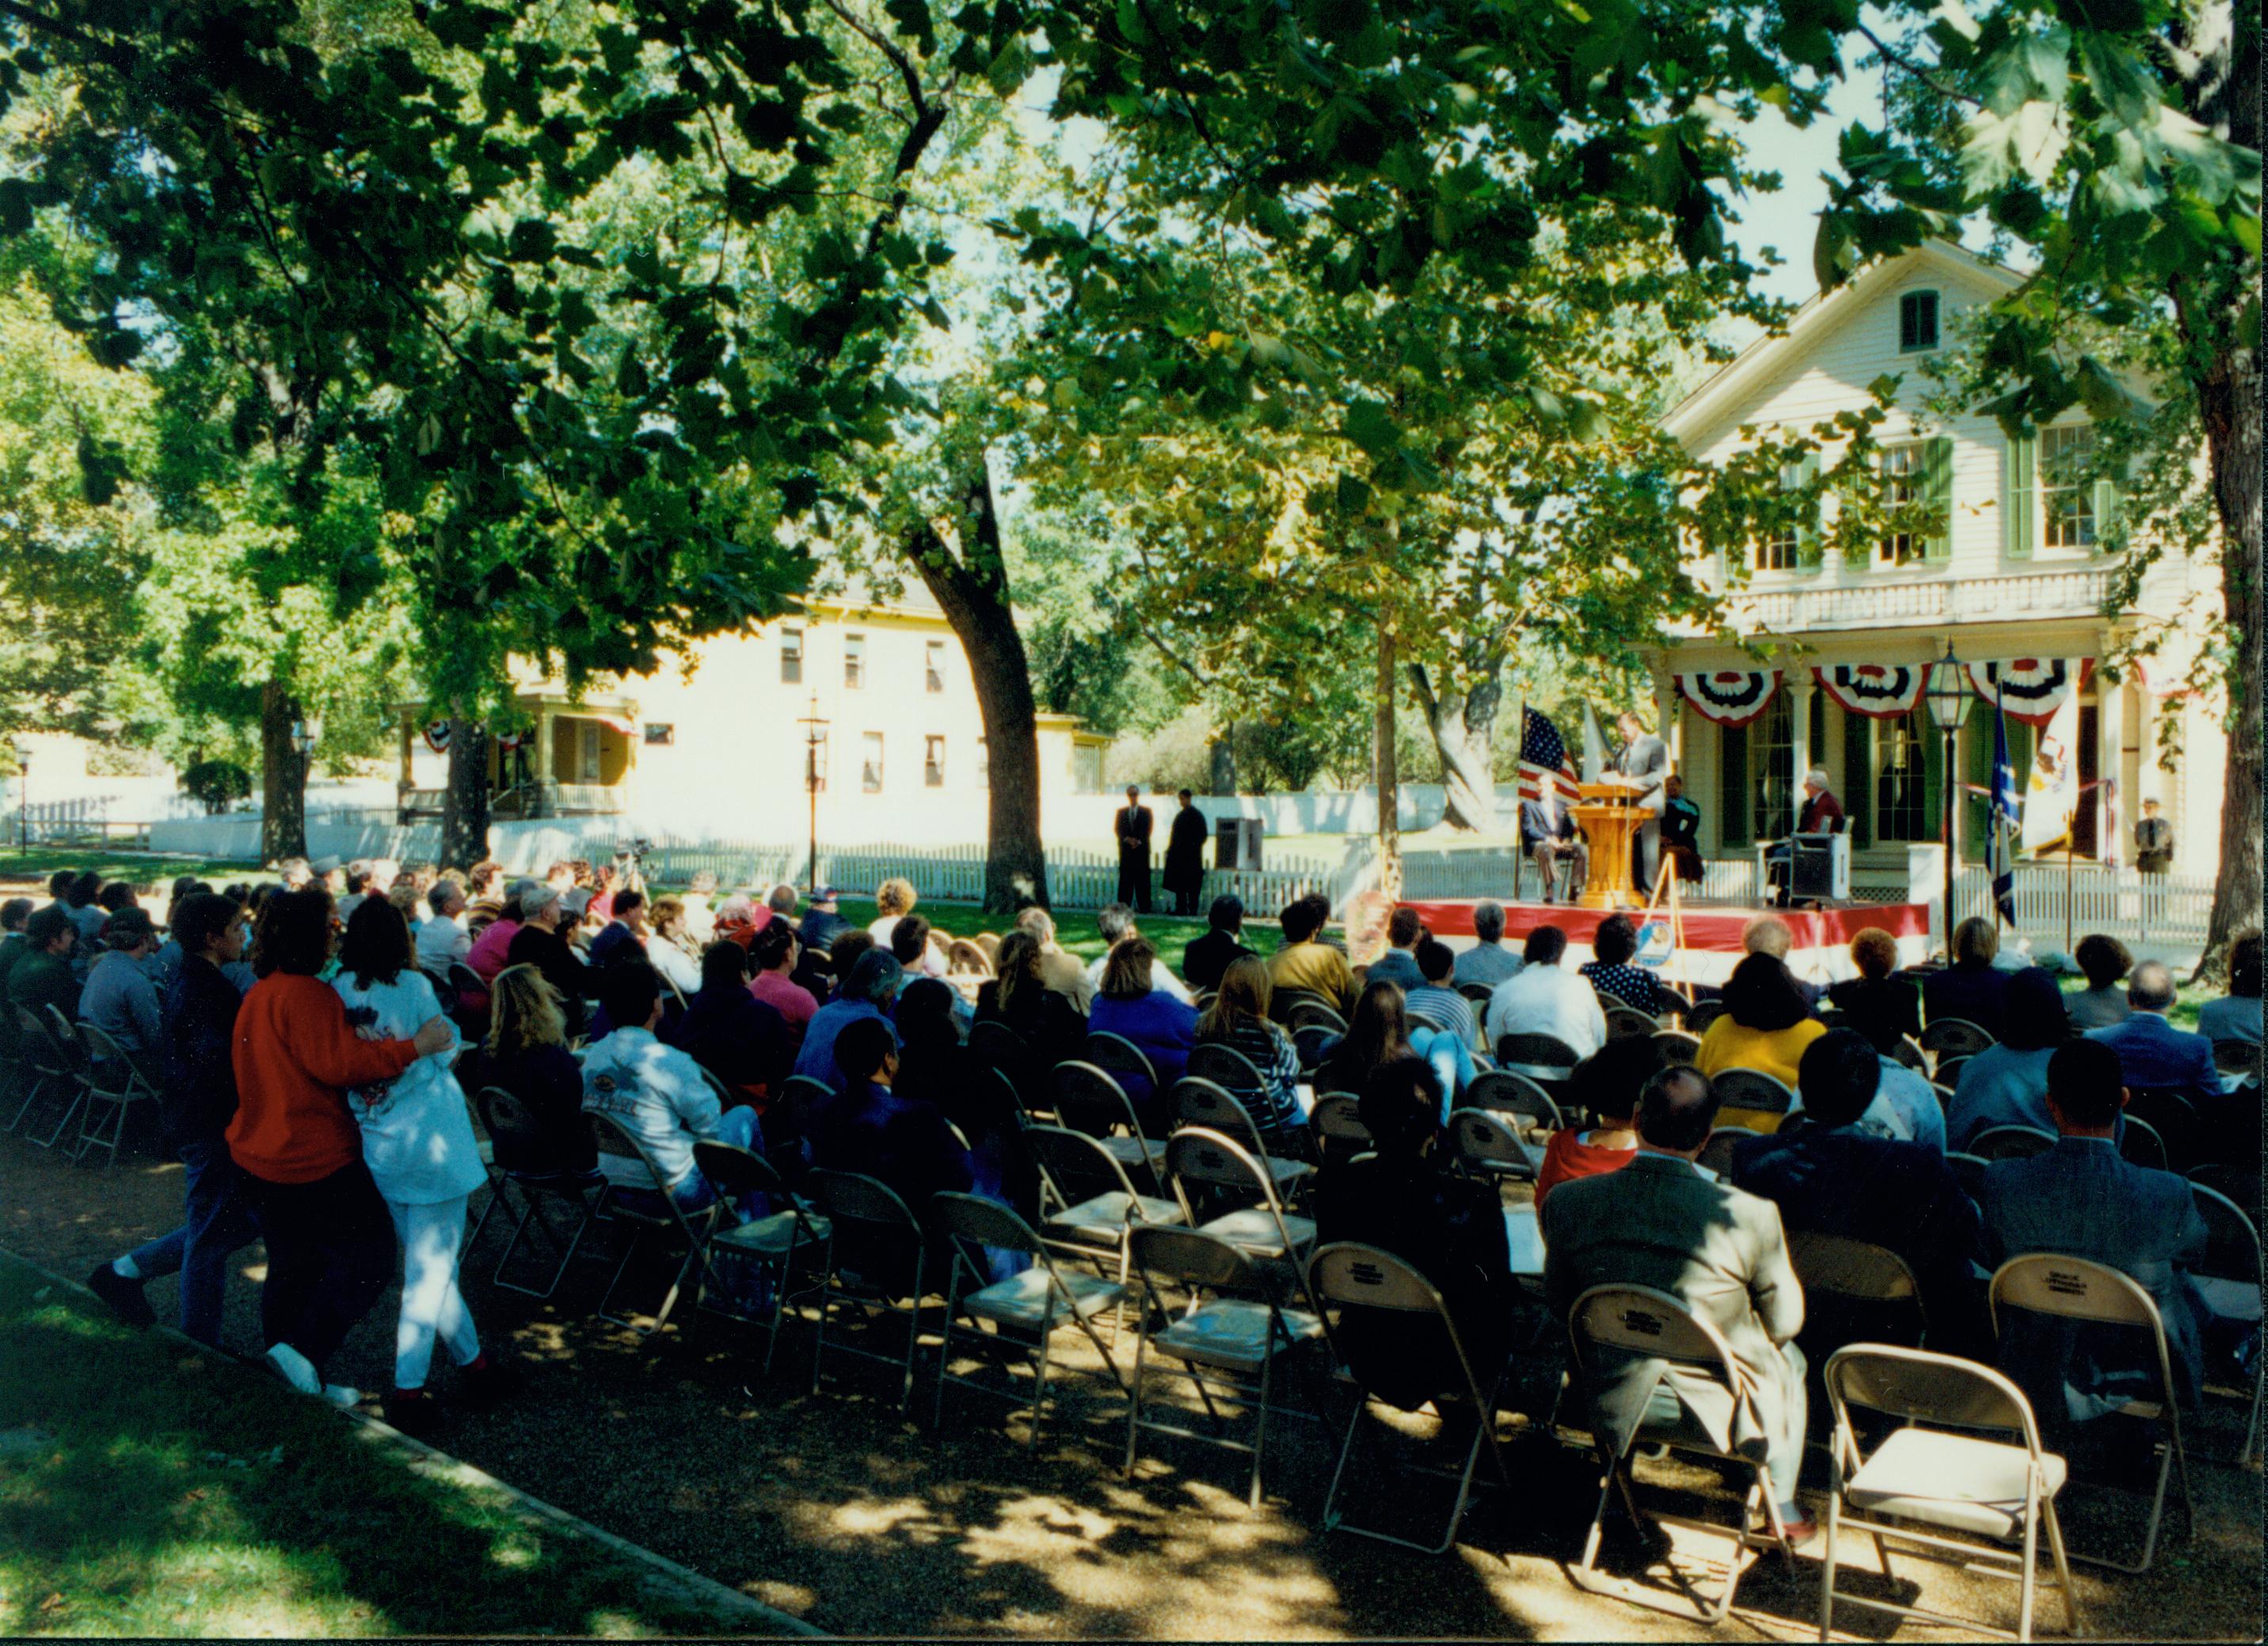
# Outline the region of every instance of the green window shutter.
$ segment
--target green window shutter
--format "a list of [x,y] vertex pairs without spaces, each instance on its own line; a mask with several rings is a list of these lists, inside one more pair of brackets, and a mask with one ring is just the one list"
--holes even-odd
[[1867,717],[1844,710],[1842,716],[1842,737],[1843,799],[1853,849],[1863,849],[1872,845],[1873,778],[1871,722]]
[[1949,437],[1940,436],[1923,443],[1920,497],[1940,524],[1925,540],[1925,558],[1931,562],[1943,562],[1950,558],[1952,518],[1951,513],[1954,443]]
[[[1822,562],[1822,535],[1816,519],[1799,526],[1797,532],[1798,564],[1805,570],[1817,569]],[[1819,474],[1819,461],[1817,454],[1809,454],[1801,460],[1799,468],[1800,488],[1815,485]]]
[[2037,433],[2029,426],[2007,441],[2004,460],[2004,543],[2007,555],[2013,559],[2029,559],[2033,555],[2037,510],[2036,467]]
[[1719,727],[1719,839],[1725,847],[1742,847],[1750,844],[1748,742],[1746,727]]
[[2118,480],[2106,476],[2094,482],[2093,504],[2095,520],[2095,543],[2098,550],[2106,544],[2122,508],[2124,488]]

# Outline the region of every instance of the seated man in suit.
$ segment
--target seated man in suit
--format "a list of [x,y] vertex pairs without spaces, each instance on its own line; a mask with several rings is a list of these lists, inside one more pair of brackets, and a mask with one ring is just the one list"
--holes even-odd
[[[1442,1090],[1432,1067],[1423,1058],[1403,1055],[1373,1069],[1360,1096],[1359,1115],[1374,1140],[1374,1154],[1327,1168],[1316,1189],[1317,1244],[1350,1241],[1378,1246],[1409,1262],[1439,1290],[1484,1393],[1506,1360],[1514,1297],[1506,1218],[1495,1187],[1448,1175],[1432,1157],[1438,1140]],[[1446,1337],[1436,1333],[1430,1344],[1413,1338],[1407,1315],[1351,1309],[1339,1328],[1338,1345],[1378,1397],[1408,1411],[1462,1385]]]
[[[1800,1099],[1809,1124],[1791,1136],[1784,1133],[1746,1140],[1736,1150],[1731,1175],[1737,1186],[1776,1203],[1786,1229],[1846,1237],[1894,1251],[1913,1272],[1930,1327],[1930,1347],[1953,1353],[1970,1353],[1990,1336],[1981,1318],[1981,1295],[1970,1268],[1978,1250],[1979,1214],[1939,1149],[1886,1135],[1867,1119],[1879,1094],[1882,1062],[1872,1044],[1855,1030],[1833,1030],[1805,1048],[1800,1065]],[[1860,1304],[1837,1311],[1849,1316],[1843,1342],[1876,1335]],[[1822,1301],[1808,1300],[1815,1313]]]
[[2202,1105],[2218,1103],[2223,1094],[2210,1042],[2204,1036],[2174,1029],[2167,1018],[2177,998],[2171,971],[2160,961],[2143,961],[2130,971],[2127,993],[2131,1015],[2117,1023],[2088,1031],[2087,1038],[2110,1047],[2117,1054],[2124,1084],[2130,1089],[2172,1089],[2181,1091]]
[[[2112,1132],[2127,1096],[2117,1054],[2096,1040],[2082,1039],[2063,1044],[2050,1060],[2046,1103],[2060,1137],[2054,1148],[2030,1158],[1995,1162],[1985,1173],[1981,1197],[1987,1263],[1994,1266],[2014,1257],[2042,1251],[2084,1258],[2126,1273],[2152,1295],[2163,1322],[2178,1402],[2184,1412],[2195,1412],[2202,1379],[2204,1303],[2183,1266],[2205,1253],[2208,1235],[2188,1183],[2180,1177],[2130,1163],[2118,1154]],[[2156,1379],[2153,1354],[2129,1328],[2086,1326],[2051,1317],[2003,1310],[1999,1336],[2000,1363],[2026,1391],[2043,1422],[2058,1428],[2104,1414],[2123,1399],[2142,1398]]]
[[1792,1542],[1805,1542],[1815,1530],[1794,1499],[1808,1416],[1803,1358],[1793,1340],[1805,1321],[1802,1293],[1788,1258],[1778,1212],[1770,1202],[1722,1183],[1697,1163],[1719,1108],[1707,1077],[1690,1067],[1663,1069],[1647,1081],[1638,1106],[1638,1155],[1616,1173],[1565,1182],[1553,1190],[1543,1214],[1548,1295],[1561,1319],[1583,1293],[1601,1285],[1631,1284],[1668,1292],[1723,1335],[1746,1384],[1740,1394],[1704,1375],[1610,1350],[1591,1353],[1586,1390],[1593,1422],[1616,1448],[1640,1425],[1684,1423],[1717,1446],[1762,1458]]
[[[1805,772],[1800,787],[1804,797],[1794,833],[1800,835],[1843,833],[1846,825],[1845,811],[1830,789],[1828,772],[1818,767]],[[1765,853],[1766,875],[1776,904],[1784,907],[1789,901],[1788,889],[1792,841],[1783,840],[1771,846]]]
[[1570,897],[1575,895],[1587,877],[1588,845],[1572,816],[1555,791],[1547,786],[1540,800],[1521,800],[1519,820],[1522,852],[1535,862],[1543,875],[1543,902],[1554,903],[1557,864],[1562,858],[1572,862]]
[[1208,930],[1185,946],[1182,971],[1184,981],[1192,991],[1217,990],[1222,974],[1234,959],[1256,953],[1242,939],[1243,904],[1239,897],[1226,894],[1213,898],[1208,912]]

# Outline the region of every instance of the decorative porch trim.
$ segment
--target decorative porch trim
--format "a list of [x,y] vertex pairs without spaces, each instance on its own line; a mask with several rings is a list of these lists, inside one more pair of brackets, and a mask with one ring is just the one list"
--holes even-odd
[[1847,712],[1878,720],[1901,719],[1910,713],[1921,700],[1929,671],[1926,665],[1839,664],[1813,667],[1814,676],[1830,698]]
[[1762,716],[1781,683],[1783,670],[1720,670],[1674,676],[1679,693],[1706,719],[1720,727],[1742,727]]
[[2095,659],[2080,658],[2074,672],[2069,660],[2029,658],[1971,662],[1965,666],[1972,686],[1984,704],[1999,705],[2009,718],[2034,727],[2044,727],[2074,690],[2082,690],[2092,673]]

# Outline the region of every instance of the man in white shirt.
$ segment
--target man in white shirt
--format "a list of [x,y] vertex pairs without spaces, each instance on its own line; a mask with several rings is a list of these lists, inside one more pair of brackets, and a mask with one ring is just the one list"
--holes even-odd
[[446,978],[451,964],[464,962],[472,944],[463,919],[468,899],[463,888],[452,880],[437,881],[427,896],[432,916],[415,928],[416,961],[420,970],[435,977]]
[[1572,1048],[1579,1060],[1593,1055],[1606,1043],[1606,1023],[1596,992],[1588,980],[1561,965],[1567,944],[1564,931],[1546,924],[1533,929],[1525,942],[1521,971],[1493,990],[1485,1016],[1486,1037],[1492,1047],[1506,1034],[1531,1033],[1552,1036]]
[[[1105,954],[1087,966],[1085,975],[1090,998],[1099,988],[1108,950],[1138,933],[1133,911],[1124,903],[1110,903],[1097,912],[1098,930],[1107,944]],[[1152,993],[1165,993],[1184,1004],[1193,1004],[1193,998],[1184,984],[1160,960],[1152,963]]]

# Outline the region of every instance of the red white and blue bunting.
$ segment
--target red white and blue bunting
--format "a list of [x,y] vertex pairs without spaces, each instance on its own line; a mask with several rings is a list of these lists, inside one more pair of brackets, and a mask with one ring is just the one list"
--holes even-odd
[[2009,718],[2035,727],[2046,725],[2064,702],[2091,676],[2094,659],[2080,659],[2075,669],[2066,658],[2021,658],[1966,664],[1970,683],[1984,704],[2000,706]]
[[451,722],[446,719],[429,723],[424,727],[423,734],[427,746],[437,754],[446,753],[451,742]]
[[1782,670],[1753,671],[1723,670],[1674,676],[1680,694],[1706,719],[1723,727],[1746,727],[1764,713],[1781,682]]
[[507,752],[516,749],[531,740],[532,733],[524,730],[517,732],[498,734],[494,741],[499,749]]
[[1842,664],[1814,667],[1815,677],[1828,697],[1847,712],[1880,720],[1901,719],[1911,712],[1922,698],[1930,670],[1927,665]]

